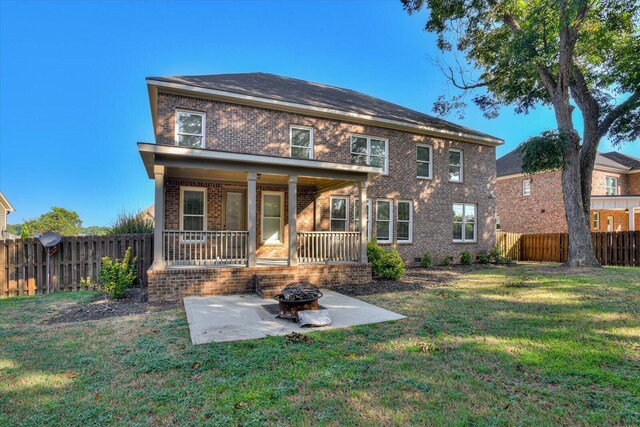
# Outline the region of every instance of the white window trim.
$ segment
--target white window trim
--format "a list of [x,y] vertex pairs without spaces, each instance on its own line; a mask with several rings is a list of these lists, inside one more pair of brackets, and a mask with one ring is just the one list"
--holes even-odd
[[[433,178],[433,146],[428,144],[417,144],[417,146],[415,147],[422,147],[429,148],[429,158],[428,163],[429,167],[428,176],[423,176],[417,175],[418,180],[419,179],[423,179],[430,180]],[[420,160],[418,158],[417,148],[416,149],[416,162],[419,163],[425,163],[428,161]]]
[[[530,196],[531,194],[531,181],[530,179],[526,179],[522,181],[522,195],[525,196]],[[528,186],[526,185],[527,183],[528,185]],[[526,191],[527,189],[528,191],[528,192]]]
[[[340,221],[344,220],[345,224],[344,231],[349,231],[349,196],[331,196],[330,199],[330,223],[329,223],[331,231],[334,231],[332,225],[333,220],[340,220]],[[333,204],[333,200],[337,200],[335,199],[340,199],[345,200],[345,218],[335,218],[331,215],[333,215],[333,210],[332,208]],[[337,231],[343,231],[341,230],[334,230]]]
[[450,159],[450,153],[452,152],[456,152],[460,153],[460,179],[458,180],[453,180],[451,179],[449,170],[447,168],[447,174],[449,178],[449,182],[460,183],[464,182],[464,153],[462,149],[450,148],[449,147],[448,154],[448,168],[452,166],[459,166],[457,165],[452,165]]
[[388,139],[369,135],[355,134],[349,134],[349,144],[350,154],[362,154],[351,151],[352,147],[352,137],[359,137],[367,139],[367,150],[366,154],[367,158],[367,165],[371,166],[369,161],[371,148],[371,139],[375,139],[380,141],[384,141],[385,145],[385,158],[384,167],[382,175],[388,175],[389,150]]
[[[409,244],[413,243],[413,217],[414,205],[413,200],[406,199],[402,199],[397,201],[398,204],[403,203],[408,203],[410,206],[408,224],[409,222],[409,236],[408,240],[400,240],[398,236],[396,237],[398,244]],[[408,222],[406,221],[400,221],[398,218],[399,207],[396,212],[396,230],[397,228],[397,223],[402,222]]]
[[615,231],[615,226],[613,216],[607,216],[607,232],[611,232]]
[[265,240],[264,235],[264,195],[280,195],[280,229],[279,233],[282,238],[284,234],[284,229],[283,225],[284,219],[284,192],[272,191],[261,191],[261,207],[260,205],[261,215],[261,242],[266,245],[278,245],[284,243],[283,239],[276,241],[269,241]]
[[[471,203],[453,203],[453,205],[463,205],[462,224],[462,236],[461,234],[462,239],[453,239],[453,243],[473,243],[477,242],[478,232],[477,224],[478,214],[478,205]],[[465,214],[466,206],[474,206],[475,215],[474,216],[474,238],[471,240],[465,238],[465,224],[467,223],[465,220]]]
[[[205,148],[206,132],[206,113],[198,111],[194,111],[181,109],[175,109],[174,141],[175,145],[179,145],[179,135],[200,136],[202,137],[201,148]],[[202,118],[202,135],[197,134],[181,133],[179,131],[178,117],[180,113],[184,113],[200,115]]]
[[[371,240],[372,220],[372,203],[371,199],[367,198],[367,236],[368,240]],[[354,231],[359,232],[360,230],[356,228],[356,224],[359,218],[359,211],[356,207],[355,201],[359,201],[359,197],[354,198],[354,208],[353,217]]]
[[[613,176],[606,176],[605,179],[605,191],[606,195],[618,195],[618,178]],[[609,180],[614,180],[612,181],[616,184],[613,186],[609,186],[608,183]],[[609,191],[611,188],[613,191],[611,194]]]
[[[207,231],[207,187],[180,186],[179,214],[179,222],[180,220],[179,229],[181,231],[192,232],[196,233],[200,231],[188,230],[184,230],[184,191],[197,191],[203,193],[203,228],[202,233]],[[184,236],[181,236],[180,241],[191,242],[195,243],[207,240],[203,237],[203,239],[185,239]],[[191,214],[187,216],[201,216],[199,215],[191,215]]]
[[[307,159],[314,159],[314,131],[313,127],[294,125],[290,125],[290,152],[289,157],[294,158],[292,155],[292,147],[303,148],[308,148],[310,151],[310,157]],[[310,130],[310,143],[309,147],[298,146],[298,145],[294,146],[292,143],[292,134],[294,129]]]
[[600,228],[600,212],[594,212],[593,215],[593,228],[597,230],[601,229]]
[[[375,219],[376,225],[376,229],[377,231],[378,214],[378,208],[377,206],[378,202],[384,202],[389,204],[389,240],[379,240],[378,236],[376,231],[376,239],[377,243],[389,244],[393,243],[393,218],[394,220],[393,211],[393,200],[389,199],[376,199],[376,215]],[[388,220],[383,220],[379,222],[386,222]]]

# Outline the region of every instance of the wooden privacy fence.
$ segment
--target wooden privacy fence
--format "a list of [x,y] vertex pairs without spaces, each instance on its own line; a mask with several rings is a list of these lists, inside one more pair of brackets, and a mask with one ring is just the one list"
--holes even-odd
[[[146,285],[147,271],[153,260],[153,234],[131,234],[125,235],[91,236],[73,236],[63,237],[58,250],[51,258],[51,281],[50,292],[84,290],[80,283],[81,279],[89,277],[94,284],[98,282],[102,258],[122,259],[127,248],[131,246],[132,256],[138,256],[137,267],[138,276]],[[0,298],[23,295],[32,295],[46,293],[46,252],[36,239],[0,240]]]
[[[567,233],[539,234],[524,234],[497,232],[497,244],[503,256],[507,256],[515,260],[523,261],[566,262],[568,258],[569,237]],[[620,232],[602,232],[592,233],[592,240],[596,257],[602,265],[636,266],[640,266],[640,231],[622,231]]]

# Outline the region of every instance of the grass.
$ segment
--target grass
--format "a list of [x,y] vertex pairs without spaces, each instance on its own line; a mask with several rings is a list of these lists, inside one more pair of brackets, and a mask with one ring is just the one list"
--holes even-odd
[[632,268],[608,268],[570,275],[563,269],[542,264],[470,270],[445,286],[361,297],[366,300],[409,316],[407,320],[311,334],[313,344],[289,343],[283,336],[244,342],[191,346],[183,309],[70,324],[48,325],[41,323],[71,306],[89,300],[93,294],[84,292],[0,300],[0,425],[133,425],[234,425],[293,424],[368,425],[419,424],[539,425],[562,424],[587,425],[640,424],[640,271]]

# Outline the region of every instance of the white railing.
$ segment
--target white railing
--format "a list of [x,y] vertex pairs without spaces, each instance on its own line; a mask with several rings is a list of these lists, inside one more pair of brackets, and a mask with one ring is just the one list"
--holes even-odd
[[359,261],[360,251],[360,232],[355,232],[312,231],[314,232],[298,232],[298,245],[297,249],[298,261],[301,263],[318,263],[334,261]]
[[247,265],[247,231],[178,231],[164,230],[163,235],[163,255],[167,266],[189,266],[232,265]]

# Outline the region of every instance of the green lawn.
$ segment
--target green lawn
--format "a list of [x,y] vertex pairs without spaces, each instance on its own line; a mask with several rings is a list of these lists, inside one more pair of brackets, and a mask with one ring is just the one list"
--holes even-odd
[[[91,293],[71,293],[0,300],[0,425],[95,425],[242,424],[246,425],[279,424],[371,424],[537,424],[640,424],[640,268],[607,268],[569,276],[561,267],[525,265],[521,266],[470,270],[463,274],[453,274],[449,283],[401,292],[363,296],[364,300],[410,316],[402,321],[312,334],[313,344],[291,343],[282,337],[246,342],[191,346],[183,309],[179,308],[153,313],[78,323],[51,325],[42,323],[65,309],[94,297]],[[422,271],[409,270],[405,282],[419,282]]]

